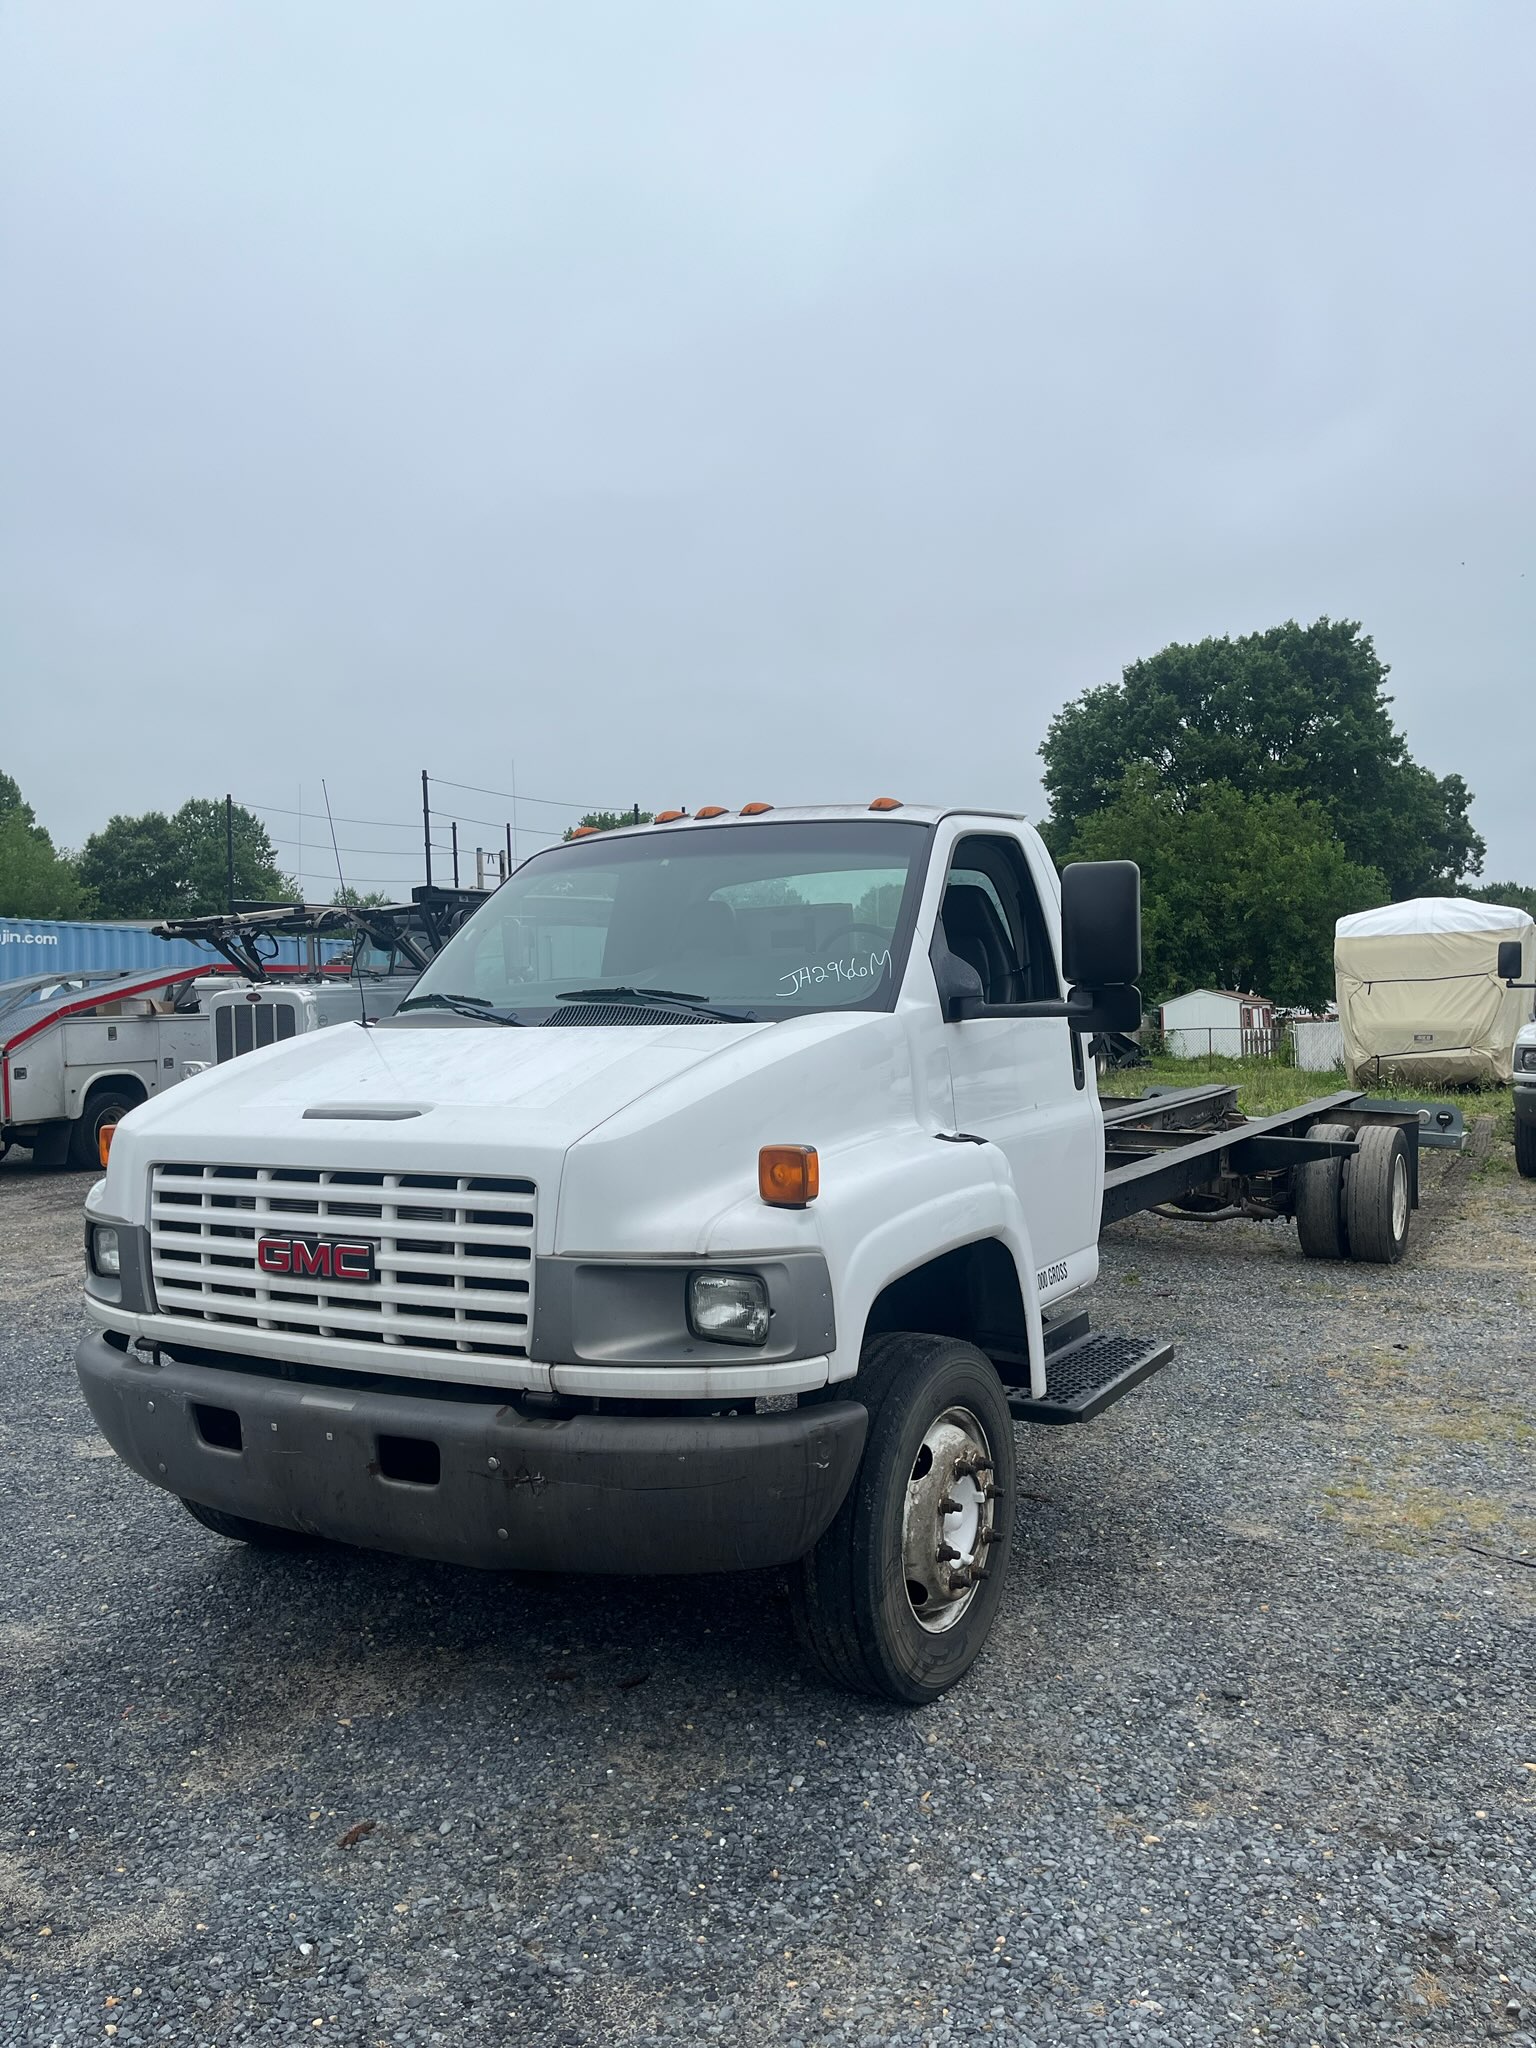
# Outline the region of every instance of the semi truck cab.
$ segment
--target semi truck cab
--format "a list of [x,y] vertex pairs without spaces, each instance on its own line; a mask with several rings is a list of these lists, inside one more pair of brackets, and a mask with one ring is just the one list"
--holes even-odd
[[530,858],[437,954],[393,1016],[272,1044],[124,1116],[86,1212],[87,1335],[77,1357],[87,1402],[120,1457],[218,1532],[269,1548],[323,1538],[467,1564],[577,1574],[787,1568],[803,1650],[835,1682],[916,1705],[954,1684],[979,1654],[1002,1598],[1016,1505],[1015,1423],[1082,1421],[1165,1362],[1166,1345],[1090,1335],[1075,1299],[1097,1276],[1105,1137],[1084,1035],[1139,1020],[1139,879],[1129,862],[1056,869],[1024,819],[878,801],[871,805],[662,814],[654,825],[588,835]]

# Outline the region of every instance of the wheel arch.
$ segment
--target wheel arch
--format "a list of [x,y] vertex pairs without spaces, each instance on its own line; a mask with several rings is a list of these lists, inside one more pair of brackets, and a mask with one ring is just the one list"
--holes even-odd
[[149,1099],[149,1091],[141,1076],[130,1068],[95,1073],[82,1095],[76,1117],[84,1117],[94,1097],[104,1092],[120,1093],[132,1096],[135,1108]]
[[839,1380],[854,1372],[867,1339],[898,1328],[963,1339],[989,1355],[1013,1360],[1036,1394],[1044,1392],[1044,1344],[1034,1262],[1027,1226],[1015,1200],[989,1221],[977,1218],[973,1202],[946,1218],[947,1228],[937,1230],[923,1213],[894,1220],[858,1248],[845,1270],[846,1319],[840,1315]]

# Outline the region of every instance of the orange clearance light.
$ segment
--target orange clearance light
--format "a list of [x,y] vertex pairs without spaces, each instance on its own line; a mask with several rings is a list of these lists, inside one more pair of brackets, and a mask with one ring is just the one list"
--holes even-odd
[[571,840],[586,836],[590,836],[601,828],[584,825],[580,825],[572,829],[570,836]]
[[775,807],[770,803],[758,801],[748,803],[742,807],[741,815],[759,815],[770,811]]
[[699,808],[694,814],[696,818],[714,818],[726,814],[726,806],[709,805]]
[[759,1190],[761,1199],[768,1205],[802,1208],[817,1198],[819,1191],[819,1162],[815,1147],[796,1145],[775,1145],[762,1147],[759,1154]]
[[660,812],[656,814],[654,822],[660,824],[674,822],[687,816],[684,810],[673,809]]
[[98,1151],[99,1161],[103,1169],[108,1167],[109,1155],[117,1124],[113,1123],[102,1126],[98,1135]]
[[903,807],[901,800],[890,797],[878,797],[869,804],[870,811],[892,811]]

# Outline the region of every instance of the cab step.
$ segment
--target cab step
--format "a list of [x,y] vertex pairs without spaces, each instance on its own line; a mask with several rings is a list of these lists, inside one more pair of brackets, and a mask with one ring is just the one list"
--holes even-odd
[[1025,1388],[1009,1389],[1009,1407],[1016,1419],[1045,1424],[1070,1424],[1087,1422],[1170,1361],[1174,1349],[1170,1342],[1103,1333],[1082,1335],[1052,1351],[1048,1346],[1046,1393],[1037,1400]]

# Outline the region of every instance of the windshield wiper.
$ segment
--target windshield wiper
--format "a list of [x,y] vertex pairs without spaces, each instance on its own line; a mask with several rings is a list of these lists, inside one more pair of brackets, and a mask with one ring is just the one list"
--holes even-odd
[[421,996],[408,998],[400,1004],[397,1014],[421,1008],[443,1008],[476,1020],[508,1026],[522,1026],[522,1020],[508,1013],[496,1010],[487,999],[470,995],[429,993]]
[[730,1011],[714,1006],[704,997],[656,988],[619,986],[588,988],[562,992],[556,997],[559,1002],[607,1003],[625,1007],[651,1007],[664,1005],[720,1020],[737,1022],[756,1021],[755,1014]]

